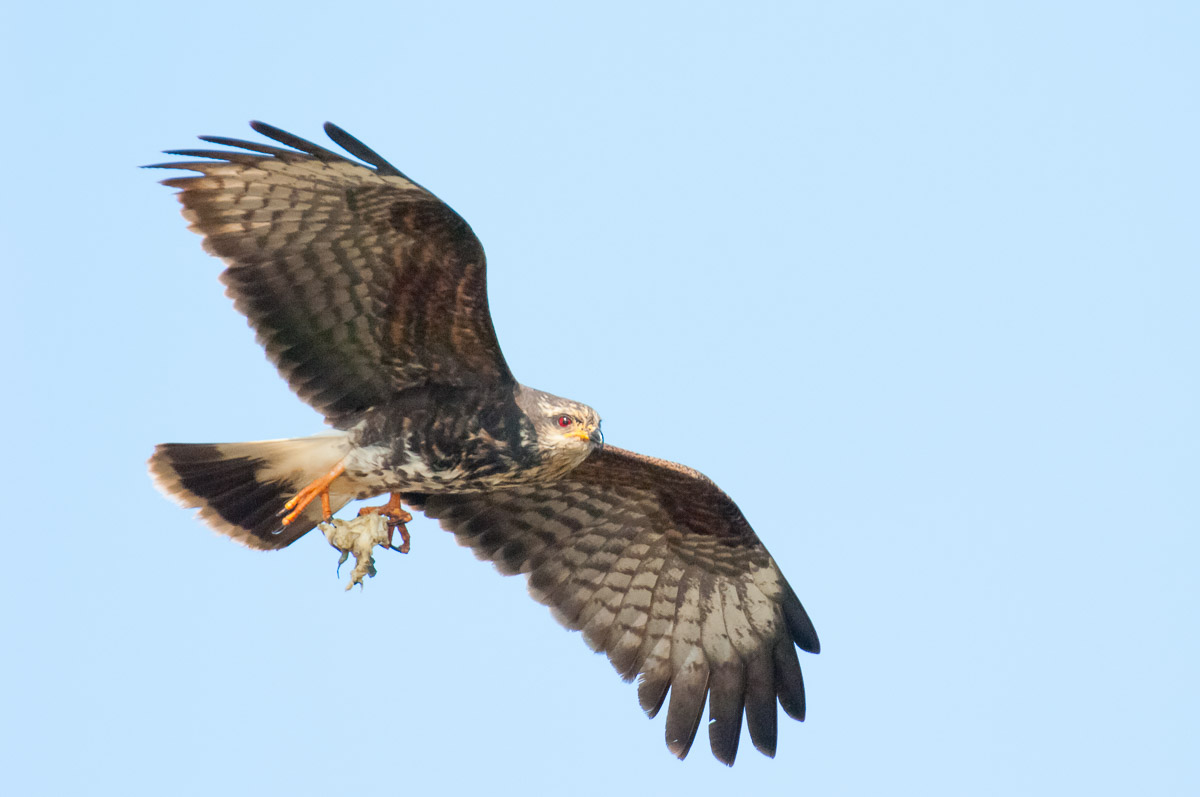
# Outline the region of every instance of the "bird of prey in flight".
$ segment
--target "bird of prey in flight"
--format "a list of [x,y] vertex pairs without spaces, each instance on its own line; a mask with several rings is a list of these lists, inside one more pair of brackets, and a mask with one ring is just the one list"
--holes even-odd
[[188,159],[160,166],[197,173],[163,181],[178,190],[184,216],[210,253],[226,262],[221,279],[280,373],[299,397],[324,415],[333,432],[304,438],[235,443],[159,445],[149,463],[159,489],[199,512],[210,527],[253,549],[283,549],[353,500],[388,495],[385,505],[362,510],[377,513],[408,543],[406,506],[434,519],[503,574],[525,574],[531,594],[596,651],[603,651],[624,680],[637,679],[640,705],[652,718],[665,704],[668,749],[682,759],[692,745],[707,701],[711,750],[722,763],[733,764],[744,716],[754,747],[773,757],[777,738],[777,702],[793,719],[804,719],[805,694],[796,648],[817,653],[818,635],[791,586],[732,500],[705,476],[687,467],[603,444],[598,413],[589,406],[520,384],[505,363],[488,311],[484,250],[468,224],[451,208],[342,129],[327,123],[326,132],[351,158],[257,121],[251,126],[275,145],[213,136],[201,140],[229,148],[170,151]]

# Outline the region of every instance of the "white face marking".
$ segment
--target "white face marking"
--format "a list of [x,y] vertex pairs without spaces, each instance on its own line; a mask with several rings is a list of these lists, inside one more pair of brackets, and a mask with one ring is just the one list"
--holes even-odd
[[[537,434],[537,444],[543,455],[559,467],[570,469],[584,460],[591,451],[599,446],[600,417],[596,411],[585,404],[521,386],[516,396],[518,404],[530,419]],[[560,425],[559,420],[565,417],[568,421],[567,425]]]

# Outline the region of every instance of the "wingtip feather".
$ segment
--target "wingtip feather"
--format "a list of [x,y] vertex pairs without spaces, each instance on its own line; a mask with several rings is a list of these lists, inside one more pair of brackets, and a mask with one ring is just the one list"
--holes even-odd
[[798,721],[804,721],[806,712],[806,703],[803,679],[795,647],[787,640],[780,640],[774,650],[775,668],[775,679],[779,704],[789,716]]
[[789,585],[783,602],[784,618],[790,634],[796,645],[806,652],[816,654],[820,652],[820,643],[814,625],[803,606]]
[[379,175],[395,176],[410,180],[389,162],[360,140],[337,125],[328,121],[322,126],[329,138],[353,156],[374,167]]
[[710,746],[714,757],[728,766],[733,766],[739,746],[745,703],[745,676],[743,667],[739,662],[735,664],[726,664],[713,669],[710,677],[709,716],[709,734]]
[[250,122],[251,128],[262,135],[324,162],[347,162],[346,158],[313,142],[264,122],[254,120]]

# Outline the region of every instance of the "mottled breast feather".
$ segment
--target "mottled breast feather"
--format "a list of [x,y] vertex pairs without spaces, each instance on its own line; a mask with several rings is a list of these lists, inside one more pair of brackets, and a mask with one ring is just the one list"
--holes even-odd
[[604,652],[625,680],[640,676],[639,700],[651,717],[659,711],[670,689],[666,723],[667,746],[680,758],[690,749],[708,699],[710,744],[718,760],[733,763],[744,713],[755,747],[773,756],[777,740],[776,701],[794,718],[804,719],[804,688],[795,646],[816,653],[820,646],[811,621],[775,563],[731,499],[703,475],[683,466],[606,446],[560,480],[471,494],[413,495],[405,498],[506,574],[526,573],[533,597],[549,606],[564,626],[580,631],[591,648]]
[[200,172],[199,176],[168,179],[163,184],[180,189],[179,198],[193,230],[203,235],[206,249],[227,262],[222,278],[238,310],[245,314],[272,361],[299,396],[334,422],[384,402],[407,387],[430,385],[473,386],[513,383],[488,312],[484,251],[468,224],[452,209],[341,129],[327,124],[328,135],[362,164],[266,124],[253,123],[254,129],[291,149],[220,137],[202,137],[206,141],[243,150],[174,150],[170,154],[207,159],[158,165]]

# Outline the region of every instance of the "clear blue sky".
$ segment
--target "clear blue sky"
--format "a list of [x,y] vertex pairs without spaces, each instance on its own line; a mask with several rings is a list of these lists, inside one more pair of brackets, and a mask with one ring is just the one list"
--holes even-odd
[[[4,484],[8,562],[0,588],[0,791],[10,794],[606,794],[1196,794],[1198,775],[1200,340],[1200,5],[1190,2],[797,2],[734,12],[724,3],[551,5],[512,10],[497,4],[115,4],[12,7],[0,35],[5,84],[0,229],[6,308]],[[804,658],[810,720],[783,723],[776,761],[744,745],[732,772],[711,759],[701,740],[685,764],[672,760],[629,686],[526,596],[521,580],[501,578],[425,519],[414,522],[412,555],[384,555],[364,592],[343,593],[332,548],[313,536],[278,554],[252,553],[216,535],[153,491],[143,465],[155,442],[237,440],[305,435],[322,427],[270,368],[156,172],[136,169],[202,134],[248,136],[252,117],[313,138],[333,119],[448,201],[468,219],[488,249],[494,319],[511,366],[523,382],[595,405],[613,444],[690,463],[733,494],[809,608],[826,650]]]

